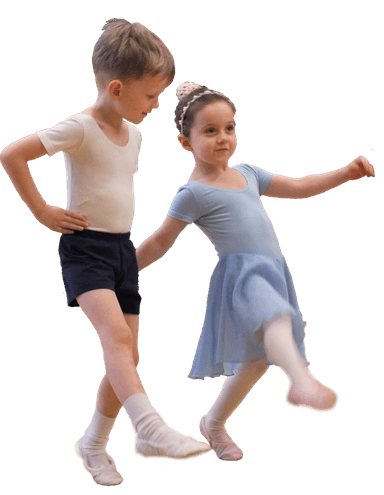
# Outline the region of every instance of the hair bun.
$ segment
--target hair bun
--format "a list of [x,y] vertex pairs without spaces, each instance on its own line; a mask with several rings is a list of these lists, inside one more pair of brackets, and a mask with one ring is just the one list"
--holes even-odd
[[181,100],[197,89],[201,88],[203,87],[199,85],[192,82],[185,82],[179,86],[176,91],[177,96],[179,100]]

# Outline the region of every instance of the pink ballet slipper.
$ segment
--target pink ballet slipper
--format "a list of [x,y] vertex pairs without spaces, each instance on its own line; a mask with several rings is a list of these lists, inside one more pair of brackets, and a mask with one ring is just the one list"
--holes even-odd
[[222,460],[234,461],[242,459],[243,453],[241,450],[233,441],[229,436],[224,428],[220,432],[225,435],[230,439],[226,442],[220,443],[215,442],[210,436],[206,428],[205,423],[205,416],[201,419],[200,426],[200,430],[202,434],[207,440],[212,448],[215,452],[218,457]]

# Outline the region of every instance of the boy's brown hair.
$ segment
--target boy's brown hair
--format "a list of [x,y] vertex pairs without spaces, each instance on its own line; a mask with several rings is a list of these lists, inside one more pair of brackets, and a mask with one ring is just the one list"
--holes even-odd
[[130,23],[123,19],[111,19],[104,25],[102,34],[94,47],[92,59],[93,68],[98,84],[104,84],[113,79],[119,79],[123,81],[130,79],[139,79],[146,75],[153,75],[162,74],[169,77],[169,82],[172,83],[175,73],[175,66],[173,56],[160,38],[153,33],[140,23]]

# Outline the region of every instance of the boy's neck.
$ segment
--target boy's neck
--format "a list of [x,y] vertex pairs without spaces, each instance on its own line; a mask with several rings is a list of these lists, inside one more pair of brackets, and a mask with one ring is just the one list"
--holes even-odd
[[98,123],[111,127],[117,130],[121,127],[123,120],[119,114],[115,112],[112,105],[107,101],[99,95],[99,96],[95,103],[85,111],[87,113],[93,117]]

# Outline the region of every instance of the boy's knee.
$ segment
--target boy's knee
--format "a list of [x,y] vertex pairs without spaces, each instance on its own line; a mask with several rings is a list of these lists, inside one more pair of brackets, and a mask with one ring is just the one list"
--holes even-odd
[[137,367],[139,363],[139,353],[137,348],[135,348],[133,352],[133,357],[136,368]]
[[130,328],[126,325],[120,325],[112,328],[106,333],[106,337],[104,340],[103,346],[115,349],[123,347],[128,348],[133,352],[134,346],[134,340]]

